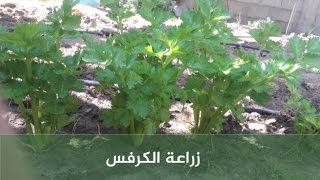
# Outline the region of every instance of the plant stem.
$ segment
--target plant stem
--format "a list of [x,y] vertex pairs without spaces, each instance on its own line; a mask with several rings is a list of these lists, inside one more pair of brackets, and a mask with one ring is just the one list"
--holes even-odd
[[263,47],[259,47],[261,48],[257,51],[256,56],[258,58],[262,57],[261,56],[261,53],[265,51],[265,46],[261,46]]
[[37,101],[34,95],[30,95],[31,99],[32,116],[34,121],[35,130],[35,134],[41,134],[42,130],[41,131],[41,126],[38,116]]
[[117,24],[120,31],[120,35],[123,34],[123,28],[122,17],[120,18],[119,16],[117,19]]
[[[33,93],[28,94],[30,95],[31,100],[32,116],[34,123],[35,134],[41,134],[41,125],[38,117],[37,102],[36,98]],[[28,58],[27,58],[26,62],[27,70],[27,80],[30,81],[33,79],[32,66],[32,59]]]
[[198,133],[202,134],[206,133],[205,131],[206,125],[207,127],[208,122],[206,122],[207,112],[206,110],[201,110],[200,124]]
[[130,128],[129,131],[131,134],[136,134],[135,131],[136,131],[135,128],[135,123],[133,119],[132,119],[130,123],[129,128]]
[[[224,120],[223,115],[221,112],[221,110],[215,112],[209,117],[207,118],[212,121],[208,121],[208,123],[204,131],[204,133],[210,133],[211,129],[214,128],[215,123],[216,124],[220,125],[223,121]],[[219,122],[220,121],[222,122]]]
[[136,134],[132,137],[134,137],[134,145],[138,147],[139,146],[141,145],[144,139],[145,134],[144,133],[144,125],[141,123],[137,123],[136,126]]
[[33,134],[33,131],[31,126],[31,122],[29,120],[29,115],[25,107],[24,106],[23,102],[21,101],[19,101],[18,104],[19,104],[19,108],[25,118],[24,117],[25,121],[28,135],[29,134]]
[[30,81],[31,80],[33,75],[32,74],[32,60],[31,59],[27,59],[26,61],[27,71],[27,80]]
[[194,128],[194,132],[192,133],[196,134],[198,131],[199,126],[199,122],[200,112],[198,108],[195,108],[194,111],[194,119],[195,123]]
[[43,101],[39,99],[39,105],[38,112],[38,116],[41,120],[42,114]]

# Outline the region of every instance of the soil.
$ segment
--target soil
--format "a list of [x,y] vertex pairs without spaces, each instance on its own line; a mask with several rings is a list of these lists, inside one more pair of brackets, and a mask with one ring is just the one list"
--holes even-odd
[[[272,100],[269,103],[259,106],[252,101],[250,107],[259,108],[265,108],[280,111],[280,115],[263,115],[256,113],[243,113],[245,121],[243,122],[230,116],[226,117],[223,130],[221,133],[228,134],[250,133],[255,134],[291,134],[295,133],[294,122],[295,120],[294,115],[287,106],[287,101],[290,95],[283,80],[277,78],[272,96]],[[88,134],[86,133],[117,134],[122,132],[120,130],[108,127],[104,125],[100,116],[103,111],[111,108],[112,104],[111,96],[106,91],[98,92],[94,86],[85,86],[82,92],[71,92],[71,95],[76,97],[80,100],[81,104],[77,112],[72,115],[76,117],[76,121],[62,129],[59,133]],[[47,16],[51,14],[53,9],[58,6],[60,1],[41,3],[31,3],[33,0],[21,2],[13,0],[8,0],[4,2],[0,2],[0,24],[12,31],[17,23],[21,23],[41,21],[45,21]],[[94,35],[96,42],[104,42],[109,35],[118,31],[115,23],[106,16],[109,10],[100,8],[99,9],[82,5],[78,5],[74,8],[73,12],[82,16],[81,27],[79,31],[87,32]],[[193,116],[192,103],[188,103],[184,105],[178,101],[173,101],[170,111],[171,115],[170,121],[162,124],[158,133],[173,134],[190,134],[190,130],[193,125]],[[320,74],[313,72],[303,71],[303,81],[300,90],[304,97],[309,100],[319,113],[320,111]],[[21,134],[25,133],[25,124],[16,104],[12,101],[8,100],[2,100],[8,107],[9,111],[1,115],[8,120],[8,122],[15,132]],[[235,35],[239,37],[239,43],[245,44],[251,46],[258,47],[248,33],[252,25],[240,25],[236,23],[229,23],[228,26],[232,28]],[[84,42],[80,39],[63,41],[61,49],[65,55],[70,55],[85,47]],[[127,29],[135,28],[141,29],[149,24],[137,15],[127,20],[124,27]],[[91,72],[97,67],[93,65],[87,65],[80,68],[84,74],[79,77],[80,79],[95,80],[95,75]],[[284,45],[292,35],[284,35],[278,39]],[[185,78],[190,72],[186,72],[186,75],[176,83],[183,86]],[[228,47],[231,54],[236,47]],[[268,53],[262,55],[267,59]],[[249,48],[248,51],[254,51]]]

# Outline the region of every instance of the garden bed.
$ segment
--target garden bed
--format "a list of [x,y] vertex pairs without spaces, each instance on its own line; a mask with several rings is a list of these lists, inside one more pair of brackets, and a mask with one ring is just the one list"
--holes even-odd
[[[245,121],[241,122],[230,115],[226,117],[222,134],[228,134],[295,134],[295,129],[294,125],[295,117],[294,113],[289,110],[287,103],[289,92],[282,79],[277,79],[272,96],[272,100],[263,106],[259,106],[255,103],[251,101],[250,108],[266,109],[280,111],[280,114],[266,115],[255,112],[247,112],[243,114]],[[77,112],[71,115],[76,117],[75,123],[69,125],[62,129],[59,133],[90,134],[115,134],[122,133],[118,130],[104,126],[100,117],[101,112],[106,109],[110,109],[112,105],[112,99],[110,94],[106,91],[98,92],[95,86],[83,86],[83,92],[72,92],[71,95],[77,97],[80,101],[80,105]],[[12,31],[17,23],[41,21],[45,21],[47,16],[53,11],[54,4],[45,4],[32,5],[27,2],[20,2],[18,3],[6,1],[0,3],[0,24]],[[97,42],[105,41],[108,36],[117,33],[117,28],[115,23],[107,17],[108,9],[97,9],[79,5],[73,9],[73,12],[82,16],[80,32],[92,35]],[[192,102],[183,105],[179,100],[172,100],[171,114],[170,121],[161,125],[158,133],[173,134],[191,134],[190,130],[193,126],[193,117]],[[303,83],[301,84],[300,91],[306,99],[308,99],[316,109],[320,113],[320,76],[317,72],[303,71]],[[17,133],[25,133],[25,124],[21,114],[19,113],[17,104],[9,100],[3,100],[9,107],[9,112],[3,115],[8,120],[10,125],[15,129]],[[248,33],[251,26],[243,26],[236,23],[230,23],[229,25],[233,30],[235,35],[241,39],[239,43],[253,47],[258,47]],[[61,49],[66,56],[72,54],[77,50],[84,48],[85,44],[81,39],[69,41],[63,41]],[[142,29],[148,24],[138,16],[129,19],[125,24],[125,29],[135,28]],[[92,72],[96,67],[93,65],[87,65],[80,68],[83,73],[78,79],[91,80],[96,80]],[[293,35],[283,35],[279,40],[286,43]],[[231,55],[237,47],[235,46],[227,46]],[[247,48],[248,51],[256,51],[250,48]],[[268,53],[261,55],[267,57]],[[177,82],[180,86],[182,82]]]

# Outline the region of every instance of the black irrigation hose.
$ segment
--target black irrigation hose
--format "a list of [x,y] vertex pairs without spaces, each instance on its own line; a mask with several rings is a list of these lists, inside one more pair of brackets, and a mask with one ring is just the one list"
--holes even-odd
[[[235,46],[237,48],[243,48],[250,49],[258,51],[261,49],[258,47],[254,47],[242,44],[233,43],[224,44],[227,46]],[[262,50],[262,52],[269,53],[271,52],[267,50]]]
[[93,35],[102,36],[100,37],[108,36],[108,35],[113,33],[110,32],[109,34],[107,33],[100,32],[96,31],[88,31],[78,30],[76,31],[82,34],[89,34]]
[[277,111],[264,108],[245,108],[245,112],[247,113],[251,113],[255,112],[260,114],[261,115],[279,115],[281,114],[280,111]]

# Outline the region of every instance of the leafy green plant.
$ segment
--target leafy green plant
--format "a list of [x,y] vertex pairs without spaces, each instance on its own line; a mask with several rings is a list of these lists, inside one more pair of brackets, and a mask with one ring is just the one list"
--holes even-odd
[[108,6],[111,10],[111,12],[108,17],[115,21],[121,34],[122,32],[123,34],[123,20],[130,17],[136,13],[136,8],[138,4],[138,1],[136,0],[123,1],[121,0],[102,0],[101,3],[104,6]]
[[[230,110],[234,116],[242,119],[241,113],[244,112],[245,103],[245,97],[249,96],[259,104],[270,100],[268,92],[272,89],[272,84],[275,77],[288,76],[293,73],[291,64],[287,64],[289,67],[278,66],[281,62],[272,58],[267,61],[260,60],[260,53],[266,48],[275,52],[281,52],[281,45],[269,39],[272,36],[276,36],[280,35],[280,27],[274,23],[261,21],[258,27],[250,32],[257,41],[261,45],[261,49],[256,53],[250,53],[241,49],[235,52],[233,58],[229,55],[226,48],[221,45],[234,40],[234,38],[225,26],[223,21],[213,21],[216,19],[224,19],[219,12],[221,8],[215,11],[209,9],[205,10],[209,4],[204,3],[199,4],[200,12],[204,11],[206,12],[194,14],[194,16],[203,20],[198,22],[198,26],[208,30],[207,34],[201,34],[198,38],[201,43],[194,45],[190,43],[191,52],[202,52],[197,54],[193,55],[194,62],[189,65],[189,68],[193,70],[193,74],[188,80],[186,86],[186,91],[188,95],[193,101],[195,125],[193,133],[208,133],[214,130],[219,132],[222,128],[222,124],[224,121],[224,115]],[[218,16],[214,13],[218,11]]]
[[[299,68],[317,67],[317,57],[313,54],[318,50],[316,46],[320,41],[313,39],[307,44],[312,44],[312,52],[310,51],[303,57],[303,52],[307,51],[305,43],[300,38],[296,37],[292,38],[288,44],[289,49],[295,56],[291,56],[286,53],[278,42],[273,41],[271,37],[280,35],[280,28],[278,24],[268,21],[260,21],[255,29],[251,30],[250,33],[260,45],[260,50],[255,53],[251,53],[241,50],[235,53],[236,59],[230,59],[230,56],[226,56],[226,52],[224,48],[219,47],[207,49],[204,47],[211,47],[227,38],[209,41],[205,46],[194,46],[192,52],[197,51],[202,51],[196,63],[196,69],[190,66],[195,72],[188,80],[186,88],[189,97],[193,98],[195,117],[195,122],[194,133],[207,133],[212,131],[213,129],[217,131],[221,130],[224,119],[223,115],[231,109],[232,114],[241,119],[241,114],[245,105],[241,104],[246,96],[249,96],[258,103],[263,103],[270,99],[270,94],[275,78],[282,78],[286,80],[293,99],[303,100],[301,96],[297,90],[300,85],[301,74]],[[298,112],[298,118],[300,123],[313,121],[312,127],[320,123],[313,124],[317,121],[314,108],[311,107],[309,101],[302,100],[299,108],[305,109],[304,113]],[[260,53],[267,49],[270,53],[270,58],[267,60],[261,60]],[[215,27],[211,31],[216,31],[217,26],[213,26],[213,23],[206,24],[204,20],[204,26],[208,29]],[[200,69],[202,62],[210,64]],[[210,40],[204,36],[200,39]],[[215,17],[209,17],[207,22]],[[206,19],[205,15],[200,19]],[[209,11],[203,15],[210,14]],[[210,66],[210,70],[206,69]],[[201,16],[200,13],[197,17]]]
[[[221,2],[197,1],[198,6],[195,11],[184,13],[181,18],[183,22],[178,35],[182,47],[184,47],[184,56],[179,59],[194,73],[188,79],[184,89],[188,97],[192,99],[194,112],[194,124],[193,133],[209,133],[213,128],[218,131],[221,130],[221,126],[224,121],[224,114],[230,110],[234,113],[239,113],[243,111],[243,107],[238,102],[248,95],[248,92],[259,83],[264,84],[259,70],[258,63],[254,62],[255,58],[243,52],[239,52],[237,56],[242,56],[247,59],[232,59],[223,44],[234,42],[236,39],[232,34],[230,29],[226,27],[225,20],[229,17],[227,13],[223,11]],[[190,30],[184,33],[184,29]],[[180,34],[184,34],[182,37]]]
[[258,29],[252,30],[251,34],[263,48],[267,48],[273,50],[271,51],[272,57],[268,60],[273,64],[272,68],[274,72],[274,77],[278,77],[282,78],[286,80],[286,84],[290,93],[290,97],[288,104],[291,108],[295,114],[295,121],[296,129],[298,133],[318,133],[320,126],[320,117],[315,108],[311,104],[311,103],[302,96],[299,90],[301,83],[302,76],[301,69],[320,69],[319,60],[320,56],[319,52],[320,48],[320,38],[314,37],[308,40],[304,40],[300,37],[296,36],[292,37],[287,44],[288,49],[291,53],[287,53],[276,43],[271,41],[269,37],[275,34],[267,34],[275,31],[275,28],[271,26],[271,24],[267,22],[263,22]]
[[[221,4],[212,10],[213,4],[209,4],[199,1],[197,11],[185,13],[182,17],[183,25],[167,27],[163,23],[172,17],[172,13],[166,7],[162,1],[149,1],[147,0],[139,2],[141,3],[137,11],[142,17],[152,24],[142,31],[132,30],[123,34],[115,35],[104,44],[92,46],[88,49],[84,61],[104,64],[105,68],[101,70],[97,73],[99,79],[104,83],[105,87],[109,87],[116,83],[120,92],[114,94],[112,110],[106,112],[105,118],[108,125],[122,128],[126,132],[134,134],[148,134],[155,133],[160,123],[169,119],[170,98],[179,97],[183,99],[191,98],[194,103],[194,108],[196,112],[201,108],[209,113],[213,104],[210,96],[221,94],[219,91],[209,91],[201,85],[210,86],[206,82],[208,76],[212,76],[219,70],[227,72],[231,67],[235,66],[221,43],[229,43],[235,40],[231,33],[230,29],[226,27],[223,20],[227,19],[226,15],[221,9]],[[187,68],[192,70],[196,73],[189,79],[185,89],[178,89],[175,82]],[[240,101],[242,96],[233,100],[233,96],[229,98],[231,103],[227,102],[222,102],[226,110],[232,108],[235,102]],[[216,57],[220,62],[210,63],[210,57]],[[219,78],[221,86],[224,82],[223,78],[230,77],[226,74]],[[215,117],[223,118],[223,114],[219,114]],[[204,121],[200,124],[207,127]],[[198,118],[196,125],[200,123]],[[234,91],[234,86],[230,88]],[[227,97],[222,97],[220,101]],[[120,17],[115,14],[114,17]],[[199,87],[199,91],[195,90]]]
[[[162,1],[144,1],[142,7],[149,7],[139,9],[140,13],[145,19],[149,20],[152,25],[143,31],[139,30],[130,30],[126,33],[117,34],[107,40],[106,43],[95,45],[87,39],[88,44],[92,44],[86,51],[84,61],[98,64],[105,66],[97,72],[97,76],[104,87],[110,87],[116,84],[118,91],[113,93],[112,106],[112,110],[105,112],[104,117],[106,124],[120,128],[126,133],[142,135],[135,137],[135,143],[139,144],[143,141],[143,134],[154,134],[159,126],[161,122],[169,120],[170,114],[169,109],[171,105],[171,99],[178,91],[176,84],[177,79],[181,69],[171,64],[175,54],[179,53],[179,49],[174,41],[172,41],[165,36],[166,27],[160,23],[164,22],[170,16],[163,16],[168,13],[162,9]],[[158,18],[154,19],[148,18],[151,16],[155,17],[155,13],[160,13],[161,22]]]
[[[291,92],[291,96],[288,103],[295,113],[296,115],[296,129],[298,133],[319,133],[320,125],[320,116],[316,109],[312,106],[310,102],[303,97],[299,91],[299,83],[295,83],[291,81],[287,84],[288,88]],[[303,40],[301,37],[295,36],[289,41],[288,46],[289,50],[293,53],[288,58],[289,61],[293,61],[297,63],[299,67],[306,69],[312,69],[310,68],[320,69],[320,65],[319,61],[320,57],[320,37],[313,37],[308,40]]]
[[[71,10],[74,1],[67,0],[59,10],[55,11],[53,15],[49,18],[49,24],[39,23],[18,24],[13,32],[8,32],[2,31],[0,35],[0,82],[3,87],[5,96],[17,102],[26,122],[27,130],[29,134],[49,134],[54,133],[62,127],[70,123],[73,119],[69,117],[69,113],[77,109],[77,102],[73,97],[69,96],[69,91],[74,90],[81,90],[82,84],[76,78],[77,71],[76,70],[81,59],[81,54],[77,53],[73,56],[68,56],[64,57],[60,49],[60,39],[76,35],[74,29],[80,22],[80,17],[72,15]],[[31,105],[27,108],[24,104],[24,100],[29,100]]]
[[[241,50],[235,53],[236,59],[230,60],[228,57],[216,58],[212,60],[210,72],[204,69],[196,70],[194,75],[190,78],[187,84],[188,94],[194,100],[195,120],[194,133],[208,133],[213,129],[219,131],[224,120],[223,115],[229,110],[240,119],[242,118],[240,113],[243,112],[243,107],[239,102],[244,100],[244,97],[249,96],[258,103],[264,103],[271,97],[268,92],[272,91],[272,85],[276,77],[286,79],[286,83],[291,93],[291,100],[289,104],[297,114],[297,127],[301,133],[301,129],[319,129],[319,116],[309,102],[302,97],[298,90],[301,82],[301,68],[319,68],[317,61],[319,57],[316,53],[319,51],[319,39],[314,38],[307,42],[296,36],[291,39],[287,45],[292,54],[287,54],[278,42],[273,41],[271,37],[280,36],[280,26],[268,20],[258,22],[258,26],[249,33],[253,36],[260,45],[260,50],[255,53],[251,53]],[[224,49],[214,50],[210,51],[206,50],[203,54],[209,54],[209,57],[217,57],[224,52]],[[266,60],[261,60],[260,53],[267,49],[270,53],[270,58]],[[211,60],[206,56],[203,58],[205,63]],[[197,47],[193,50],[205,49],[202,47]]]

